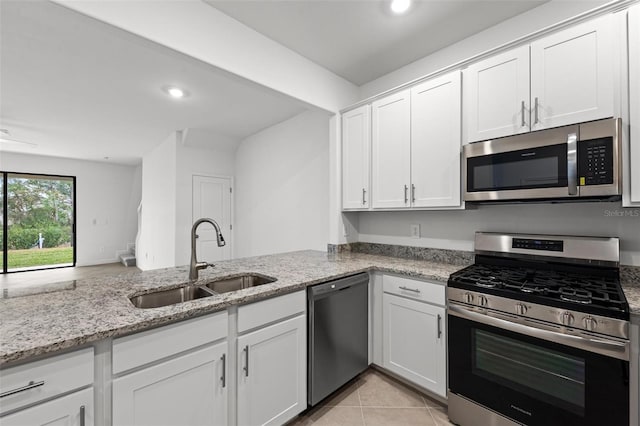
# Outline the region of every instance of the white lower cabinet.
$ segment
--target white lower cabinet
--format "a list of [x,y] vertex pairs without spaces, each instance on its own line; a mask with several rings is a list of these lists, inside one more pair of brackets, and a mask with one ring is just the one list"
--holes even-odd
[[89,388],[43,403],[39,404],[4,417],[0,418],[0,423],[4,426],[37,426],[41,425],[54,426],[92,426],[94,423],[94,406],[93,389]]
[[257,425],[280,425],[293,418],[306,408],[306,325],[306,318],[304,314],[269,326],[238,337],[238,356],[237,423],[242,426]]
[[227,425],[227,403],[226,370],[227,343],[223,342],[158,364],[116,379],[113,383],[113,425],[143,426],[178,425],[184,426],[195,425]]
[[[440,288],[444,294],[444,285],[428,283],[400,278],[384,276],[383,313],[383,367],[396,374],[442,397],[446,397],[446,312],[444,307],[420,300],[431,293],[438,293]],[[402,295],[390,294],[394,287],[399,288]],[[396,281],[401,280],[400,285],[388,285],[386,281]],[[445,301],[433,300],[439,304]]]

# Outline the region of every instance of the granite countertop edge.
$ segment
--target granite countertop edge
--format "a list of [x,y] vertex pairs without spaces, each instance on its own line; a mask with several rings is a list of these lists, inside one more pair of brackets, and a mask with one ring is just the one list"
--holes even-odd
[[[330,253],[308,250],[219,262],[215,268],[201,271],[201,278],[193,284],[202,284],[220,277],[251,272],[272,276],[279,281],[260,286],[160,308],[150,309],[135,308],[128,299],[132,296],[181,286],[187,283],[187,266],[144,272],[135,272],[76,281],[74,289],[44,294],[39,294],[0,300],[0,367],[5,367],[96,342],[108,338],[114,338],[222,310],[234,305],[239,305],[293,292],[321,282],[359,273],[373,271],[397,274],[446,284],[449,275],[466,265],[357,253]],[[640,267],[626,267],[621,270],[621,280],[636,324],[640,314]]]

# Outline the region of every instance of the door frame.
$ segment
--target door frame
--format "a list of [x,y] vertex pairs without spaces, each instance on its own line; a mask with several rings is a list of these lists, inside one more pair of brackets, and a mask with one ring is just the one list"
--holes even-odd
[[191,220],[190,227],[193,225],[194,219],[193,207],[194,201],[194,187],[195,189],[194,181],[196,177],[214,178],[221,179],[228,179],[230,183],[230,196],[229,200],[230,204],[230,229],[226,230],[228,237],[226,235],[225,238],[226,244],[228,245],[231,259],[235,257],[234,231],[233,227],[235,220],[235,206],[234,177],[232,176],[202,173],[195,173],[191,174],[191,202],[190,209],[191,213],[190,216]]
[[[0,259],[0,275],[7,274],[65,268],[75,268],[77,265],[77,253],[78,249],[77,244],[77,180],[76,176],[56,174],[6,171],[0,171],[0,178],[3,182],[2,204],[3,222],[3,238],[0,242],[3,253],[2,259]],[[59,266],[44,267],[24,270],[8,270],[8,175],[20,175],[39,176],[53,178],[71,179],[73,183],[72,198],[73,213],[72,214],[72,236],[73,260],[71,265]]]

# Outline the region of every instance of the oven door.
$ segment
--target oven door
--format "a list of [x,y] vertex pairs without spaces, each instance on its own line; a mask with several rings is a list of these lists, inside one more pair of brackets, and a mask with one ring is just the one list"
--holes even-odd
[[[629,424],[629,363],[621,351],[623,345],[612,344],[613,352],[619,351],[620,357],[609,356],[566,345],[529,335],[543,333],[526,333],[525,328],[537,329],[519,324],[507,325],[508,330],[500,326],[505,320],[493,318],[477,312],[468,313],[464,307],[450,306],[448,318],[449,387],[451,392],[466,398],[517,422],[527,425],[625,426]],[[596,340],[602,352],[607,352],[606,343]],[[518,327],[523,327],[523,332],[513,331]],[[488,323],[483,323],[481,317],[486,317]]]
[[578,126],[569,126],[561,128],[466,145],[464,147],[465,193],[464,197],[465,201],[483,201],[554,198],[564,198],[578,195],[577,184],[577,144]]

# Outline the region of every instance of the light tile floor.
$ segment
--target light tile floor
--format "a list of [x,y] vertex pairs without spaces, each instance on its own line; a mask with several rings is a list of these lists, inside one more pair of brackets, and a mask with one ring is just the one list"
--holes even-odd
[[290,422],[288,426],[306,426],[310,425],[329,426],[438,426],[452,425],[448,419],[446,409],[442,404],[420,393],[375,369],[369,369],[338,392],[317,406]]
[[43,270],[27,271],[4,274],[0,274],[0,289],[5,288],[12,288],[36,285],[40,285],[57,282],[113,275],[140,270],[136,267],[126,267],[120,263],[113,263],[100,265],[80,267],[73,267]]

